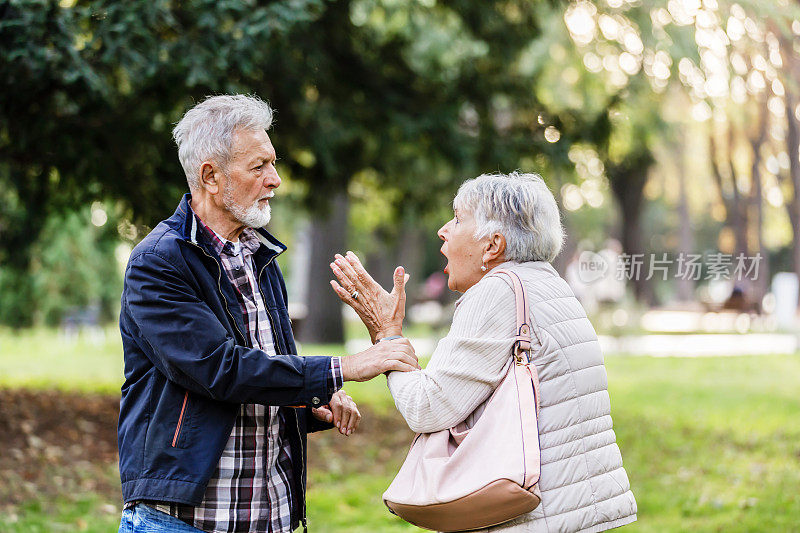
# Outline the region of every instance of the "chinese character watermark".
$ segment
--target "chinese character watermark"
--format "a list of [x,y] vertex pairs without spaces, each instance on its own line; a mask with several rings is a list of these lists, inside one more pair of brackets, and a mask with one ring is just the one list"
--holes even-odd
[[581,282],[588,283],[604,280],[629,281],[643,279],[649,280],[654,279],[665,281],[669,279],[676,279],[698,281],[741,280],[757,280],[763,256],[759,253],[751,256],[740,253],[736,255],[717,252],[702,254],[697,253],[661,254],[618,254],[615,258],[585,250],[578,258],[578,276]]

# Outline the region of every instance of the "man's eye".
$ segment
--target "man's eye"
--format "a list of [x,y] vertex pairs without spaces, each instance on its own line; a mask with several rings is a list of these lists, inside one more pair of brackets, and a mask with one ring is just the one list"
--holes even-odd
[[254,168],[254,170],[258,170],[259,171],[263,168],[263,164],[259,165]]

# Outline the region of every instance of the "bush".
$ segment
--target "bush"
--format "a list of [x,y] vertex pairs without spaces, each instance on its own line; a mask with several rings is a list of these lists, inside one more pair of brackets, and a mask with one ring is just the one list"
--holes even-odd
[[[120,241],[115,222],[108,219],[107,211],[100,203],[80,210],[57,214],[50,217],[37,241],[32,245],[30,265],[25,270],[8,266],[0,268],[0,322],[13,327],[29,326],[35,324],[59,325],[69,316],[80,314],[93,316],[92,320],[103,322],[113,319],[121,290],[121,274],[114,252]],[[99,226],[92,224],[92,211],[95,211],[95,222],[105,222]]]

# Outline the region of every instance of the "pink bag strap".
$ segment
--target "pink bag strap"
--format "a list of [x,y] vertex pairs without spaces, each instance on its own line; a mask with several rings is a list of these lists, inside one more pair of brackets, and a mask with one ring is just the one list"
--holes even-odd
[[[505,269],[501,269],[491,273],[493,277],[498,274],[508,278],[515,293],[516,307],[516,339],[513,348],[515,355],[519,355],[522,352],[529,352],[531,348],[531,334],[533,334],[541,344],[541,340],[532,324],[533,320],[527,302],[524,289],[520,278],[516,273]],[[526,358],[530,361],[529,353]]]
[[492,276],[501,275],[510,280],[515,294],[516,320],[516,339],[512,348],[516,364],[526,364],[534,384],[536,407],[538,413],[540,401],[538,372],[530,354],[531,348],[531,333],[535,336],[541,347],[543,341],[536,330],[532,315],[528,306],[522,281],[516,273],[505,269],[492,272]]

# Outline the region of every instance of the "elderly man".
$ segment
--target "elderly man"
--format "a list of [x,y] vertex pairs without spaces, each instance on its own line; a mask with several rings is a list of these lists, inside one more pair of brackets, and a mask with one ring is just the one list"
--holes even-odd
[[[125,277],[120,320],[125,360],[118,437],[123,498],[125,502],[120,531],[254,531],[287,532],[306,524],[306,433],[335,426],[346,436],[356,429],[361,417],[356,406],[341,388],[345,380],[363,381],[390,370],[410,371],[418,368],[416,357],[406,340],[386,338],[395,332],[389,329],[376,336],[377,343],[363,352],[345,357],[297,357],[288,313],[286,289],[275,258],[287,248],[262,228],[270,219],[270,201],[281,182],[275,167],[276,152],[266,132],[272,121],[272,109],[258,98],[239,95],[210,97],[186,113],[173,132],[190,190],[170,218],[160,223],[131,253]],[[395,282],[398,292],[403,292],[402,274]]]

